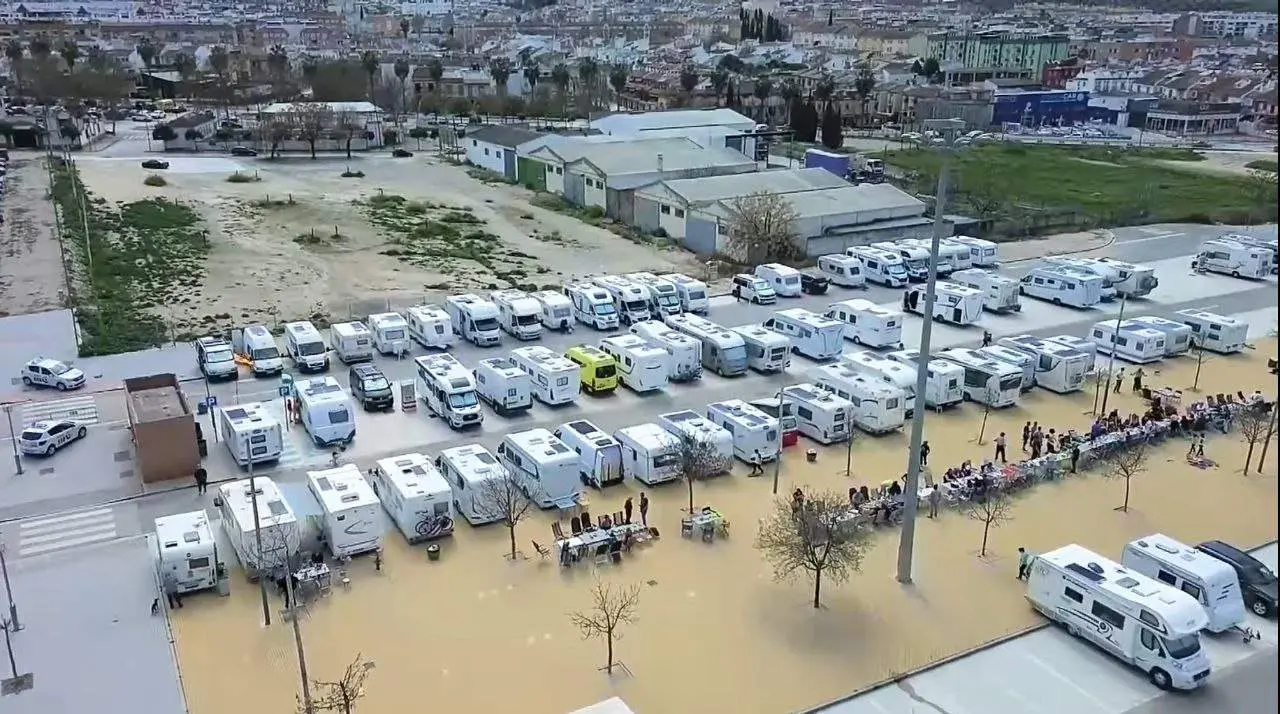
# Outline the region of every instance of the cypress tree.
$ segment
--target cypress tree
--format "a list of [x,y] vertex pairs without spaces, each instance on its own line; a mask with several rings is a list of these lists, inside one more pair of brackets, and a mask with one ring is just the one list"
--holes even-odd
[[821,125],[821,143],[829,149],[834,150],[839,149],[843,143],[841,120],[840,114],[835,107],[834,103],[828,102],[823,114]]

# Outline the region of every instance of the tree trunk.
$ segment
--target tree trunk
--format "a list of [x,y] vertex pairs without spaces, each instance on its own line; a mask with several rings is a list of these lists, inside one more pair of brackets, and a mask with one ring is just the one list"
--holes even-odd
[[[990,411],[990,406],[986,405],[984,408],[982,422],[981,420],[980,430],[977,441],[979,446],[983,445],[983,441],[985,433],[985,428]],[[918,409],[923,407],[919,402],[919,395],[917,395],[917,403],[914,407]]]
[[1275,432],[1276,426],[1277,412],[1280,411],[1280,405],[1272,409],[1267,431],[1262,442],[1262,448],[1257,467],[1257,472],[1262,473],[1269,447],[1269,444]]
[[981,546],[980,549],[980,557],[985,557],[985,551],[988,543],[989,531],[991,522],[989,519],[984,521],[984,527]]
[[1250,468],[1253,454],[1255,450],[1255,440],[1249,440],[1248,445],[1245,464],[1243,474],[1247,476],[1250,472]]
[[822,577],[822,569],[815,570],[814,584],[813,609],[820,609],[821,605],[820,600]]
[[512,523],[508,525],[509,530],[510,550],[510,556],[513,561],[515,560],[517,553],[516,538],[515,534],[516,530],[516,525]]
[[612,632],[607,632],[605,636],[607,647],[607,653],[606,672],[610,677],[612,674],[614,663],[614,645]]
[[1120,511],[1127,512],[1130,499],[1130,485],[1131,479],[1127,475],[1124,480],[1125,484],[1124,495],[1124,501]]
[[693,479],[687,478],[686,479],[688,490],[688,512],[691,516],[694,511],[694,484]]

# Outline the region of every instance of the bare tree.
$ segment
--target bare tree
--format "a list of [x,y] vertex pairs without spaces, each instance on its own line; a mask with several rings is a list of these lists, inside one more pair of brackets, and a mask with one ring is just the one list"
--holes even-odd
[[291,120],[295,128],[299,139],[308,143],[312,160],[316,158],[316,142],[325,135],[333,123],[333,113],[327,104],[319,103],[300,103],[293,106],[289,112]]
[[815,491],[806,494],[802,505],[797,508],[789,499],[775,499],[773,508],[763,519],[756,540],[756,547],[773,567],[775,580],[790,579],[801,573],[811,574],[814,583],[813,608],[821,608],[821,588],[824,577],[836,583],[844,582],[859,569],[870,545],[870,527],[851,515],[848,499],[838,492]]
[[288,123],[280,119],[273,118],[261,123],[257,130],[259,141],[269,147],[269,158],[273,159],[277,157],[281,144],[290,138],[292,131]]
[[696,482],[707,479],[717,474],[727,471],[731,465],[721,454],[713,441],[709,439],[701,439],[691,434],[683,434],[679,438],[676,446],[680,478],[685,482],[688,492],[688,513],[694,513],[694,491]]
[[329,682],[314,680],[313,687],[315,692],[309,713],[304,707],[305,703],[299,697],[299,714],[309,714],[316,712],[336,712],[340,714],[354,714],[356,702],[365,696],[365,681],[374,667],[374,662],[365,659],[358,653],[355,658],[346,668],[342,676],[337,681]]
[[[1235,420],[1235,426],[1239,430],[1241,441],[1245,443],[1247,447],[1246,461],[1243,473],[1247,476],[1250,472],[1253,455],[1257,447],[1270,437],[1273,409],[1268,409],[1265,405],[1253,404],[1242,409],[1238,414]],[[1262,466],[1260,461],[1258,467],[1259,472]]]
[[359,121],[356,115],[349,113],[343,113],[336,116],[335,123],[339,134],[341,134],[345,142],[344,146],[347,160],[353,157],[351,148],[354,138],[361,135],[365,129],[363,123]]
[[1133,478],[1145,472],[1147,468],[1148,455],[1146,442],[1138,442],[1132,445],[1120,447],[1102,459],[1104,477],[1111,479],[1124,480],[1124,500],[1122,505],[1115,510],[1127,512],[1129,506],[1131,490],[1131,482]]
[[1257,465],[1257,470],[1261,472],[1267,456],[1269,445],[1276,433],[1277,421],[1277,415],[1280,410],[1280,403],[1272,405],[1266,433],[1261,444],[1262,450]]
[[527,515],[532,505],[531,500],[517,483],[510,478],[495,478],[482,482],[475,497],[475,504],[477,511],[489,520],[500,522],[508,529],[510,538],[510,557],[513,561],[518,555],[516,536],[516,528]]
[[728,227],[728,252],[736,259],[749,264],[757,264],[774,260],[784,260],[795,256],[799,252],[796,231],[797,214],[789,201],[781,195],[766,191],[761,191],[732,200],[729,206],[732,214]]
[[616,665],[621,664],[615,660],[615,642],[621,638],[620,629],[622,625],[632,624],[637,621],[640,590],[640,585],[616,586],[597,580],[592,588],[592,603],[588,609],[569,614],[570,620],[580,631],[584,639],[601,638],[606,642],[606,664],[602,669],[611,676]]
[[982,539],[979,557],[985,557],[988,543],[989,533],[992,528],[997,528],[1012,520],[1013,501],[1007,494],[1001,491],[994,491],[979,499],[972,500],[967,503],[964,511],[967,518],[979,522],[983,527]]

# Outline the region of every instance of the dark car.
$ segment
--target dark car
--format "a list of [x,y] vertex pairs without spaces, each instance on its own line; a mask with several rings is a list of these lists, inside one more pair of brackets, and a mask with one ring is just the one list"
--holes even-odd
[[230,153],[232,156],[243,157],[254,157],[258,156],[258,151],[249,147],[239,146],[231,148]]
[[147,169],[169,169],[169,162],[156,159],[149,159],[141,163],[142,168]]
[[351,366],[349,372],[349,383],[352,397],[368,411],[381,410],[390,410],[394,404],[394,396],[391,384],[385,376],[374,364],[362,363]]
[[830,284],[830,280],[818,272],[811,270],[806,270],[801,272],[801,289],[803,293],[813,295],[821,295],[827,292]]
[[395,158],[408,158],[414,156],[413,152],[403,149],[398,149],[392,150],[391,155]]
[[1278,591],[1276,575],[1265,565],[1255,557],[1227,543],[1215,540],[1198,544],[1197,549],[1229,565],[1237,572],[1243,598],[1247,607],[1257,615],[1263,617],[1275,617],[1277,610]]

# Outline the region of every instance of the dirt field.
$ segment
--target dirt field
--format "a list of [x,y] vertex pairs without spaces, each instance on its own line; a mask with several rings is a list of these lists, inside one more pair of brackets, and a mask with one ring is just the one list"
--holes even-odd
[[0,316],[33,313],[64,307],[65,287],[59,246],[53,230],[54,221],[52,205],[45,197],[48,191],[48,178],[41,158],[13,152],[9,163],[2,206],[4,222],[0,229]]
[[1202,161],[1178,161],[1156,160],[1152,162],[1178,170],[1221,175],[1233,175],[1238,176],[1249,175],[1251,170],[1245,165],[1253,161],[1261,159],[1275,159],[1275,152],[1243,152],[1205,151],[1200,153],[1206,158]]

